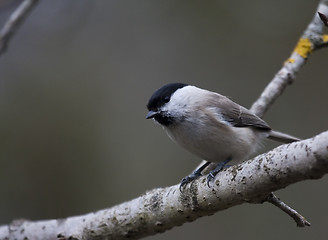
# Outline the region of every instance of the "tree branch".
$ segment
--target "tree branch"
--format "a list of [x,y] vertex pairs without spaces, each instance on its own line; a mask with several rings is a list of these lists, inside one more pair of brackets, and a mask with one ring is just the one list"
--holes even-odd
[[293,183],[304,180],[321,178],[324,174],[328,173],[328,130],[310,139],[280,146],[269,152],[261,155],[253,159],[231,167],[220,172],[215,181],[212,189],[206,185],[206,175],[194,182],[182,194],[179,190],[179,185],[163,188],[154,189],[135,199],[107,209],[81,216],[71,217],[66,219],[31,222],[22,220],[14,222],[8,226],[0,226],[0,239],[81,239],[136,239],[162,232],[187,222],[193,221],[203,216],[211,215],[218,211],[244,203],[261,203],[266,201],[271,192],[285,187]]
[[268,196],[267,201],[269,202],[276,206],[285,212],[294,219],[294,220],[297,224],[298,228],[299,227],[311,226],[310,222],[309,222],[301,215],[296,211],[283,202],[277,197],[272,193]]
[[317,50],[327,45],[328,41],[328,35],[324,33],[324,25],[317,13],[318,12],[325,15],[328,15],[328,0],[321,0],[319,4],[315,15],[313,19],[308,26],[300,38],[295,48],[289,58],[285,62],[283,66],[274,77],[264,90],[261,95],[254,103],[250,109],[252,111],[258,116],[262,117],[269,108],[274,102],[283,92],[289,84],[290,85],[295,79],[297,74],[305,63],[312,51]]
[[11,15],[3,27],[0,32],[0,55],[4,53],[6,50],[8,46],[9,42],[11,38],[24,21],[28,15],[38,2],[40,0],[24,0],[19,6]]

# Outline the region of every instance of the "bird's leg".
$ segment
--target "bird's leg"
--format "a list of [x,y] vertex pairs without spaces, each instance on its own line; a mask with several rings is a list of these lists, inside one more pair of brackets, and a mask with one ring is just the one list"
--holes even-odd
[[230,161],[231,161],[231,158],[228,158],[224,161],[219,163],[214,170],[211,171],[207,177],[207,184],[209,188],[210,186],[210,182],[213,182],[215,177],[221,170],[227,166],[226,164]]
[[200,176],[202,176],[201,172],[212,162],[207,162],[200,167],[194,171],[189,175],[183,178],[180,184],[180,188],[179,186],[180,192],[182,192],[182,189],[185,185],[194,180]]

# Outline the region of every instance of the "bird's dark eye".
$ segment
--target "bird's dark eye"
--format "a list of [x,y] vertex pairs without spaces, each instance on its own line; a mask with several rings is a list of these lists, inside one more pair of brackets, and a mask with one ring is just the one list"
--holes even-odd
[[166,104],[167,103],[170,101],[170,97],[166,96],[164,98],[163,96],[163,100]]

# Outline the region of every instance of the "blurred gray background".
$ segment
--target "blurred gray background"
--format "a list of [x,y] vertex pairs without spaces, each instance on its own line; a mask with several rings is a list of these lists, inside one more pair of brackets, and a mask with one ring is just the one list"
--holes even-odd
[[[106,208],[134,198],[151,189],[176,184],[199,164],[199,160],[171,142],[160,127],[145,119],[147,98],[159,87],[170,82],[186,82],[227,95],[240,104],[249,107],[288,57],[302,32],[314,15],[318,1],[299,0],[253,1],[235,1],[111,0],[88,1],[84,0],[45,0],[40,2],[12,40],[6,54],[0,57],[0,167],[0,224],[5,224],[17,218],[24,218],[34,220],[66,217]],[[328,177],[319,180],[300,182],[277,192],[278,196],[301,212],[313,225],[309,228],[297,228],[295,223],[284,213],[268,203],[257,205],[246,204],[229,209],[146,239],[262,239],[328,239]],[[327,129],[327,70],[328,48],[314,53],[299,74],[295,82],[274,105],[265,116],[265,120],[274,128],[304,138],[310,137]],[[0,1],[0,20],[1,26],[21,1]],[[268,141],[263,151],[276,146]]]

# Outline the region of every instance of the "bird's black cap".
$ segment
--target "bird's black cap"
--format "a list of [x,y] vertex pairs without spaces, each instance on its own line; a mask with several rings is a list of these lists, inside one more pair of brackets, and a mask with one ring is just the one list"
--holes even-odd
[[188,86],[188,84],[180,83],[171,83],[166,85],[165,85],[155,91],[151,97],[148,102],[147,107],[149,111],[156,111],[161,107],[170,101],[171,96],[177,89],[182,88],[186,86]]

